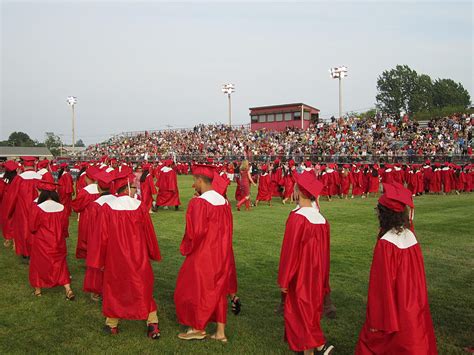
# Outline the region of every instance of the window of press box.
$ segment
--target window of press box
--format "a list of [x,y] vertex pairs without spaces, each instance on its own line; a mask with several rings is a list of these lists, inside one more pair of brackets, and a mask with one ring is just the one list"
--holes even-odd
[[310,120],[310,112],[304,112],[304,120]]
[[[277,113],[275,116],[275,120],[279,122],[283,121],[283,114],[281,113]],[[291,114],[290,117],[291,119]]]
[[251,117],[251,121],[254,122],[258,122],[258,116],[256,115],[252,115]]
[[300,120],[301,118],[301,112],[294,112],[293,116],[294,118],[294,120]]
[[266,115],[259,115],[258,118],[258,122],[266,122]]
[[285,113],[284,116],[284,120],[287,121],[291,121],[292,119],[292,114],[290,111],[289,113]]
[[267,114],[267,122],[274,122],[274,114]]

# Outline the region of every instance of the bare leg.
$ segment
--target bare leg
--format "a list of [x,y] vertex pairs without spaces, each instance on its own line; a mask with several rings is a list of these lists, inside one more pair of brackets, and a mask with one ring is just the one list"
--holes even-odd
[[216,338],[219,339],[225,338],[225,324],[223,323],[217,323]]

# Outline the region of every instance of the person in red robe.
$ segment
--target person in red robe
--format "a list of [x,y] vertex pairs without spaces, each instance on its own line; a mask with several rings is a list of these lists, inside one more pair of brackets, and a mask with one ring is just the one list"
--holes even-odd
[[442,189],[442,179],[441,164],[439,163],[435,163],[434,166],[433,172],[430,181],[430,192],[438,194],[441,193]]
[[10,186],[7,201],[5,200],[6,218],[12,220],[12,228],[16,254],[21,256],[26,260],[30,255],[30,242],[31,232],[28,227],[28,223],[31,210],[34,205],[34,201],[38,195],[37,188],[38,182],[42,179],[41,175],[35,172],[34,168],[36,159],[33,157],[22,157],[24,167],[25,171],[17,176]]
[[64,286],[66,294],[66,300],[74,300],[75,296],[71,288],[71,277],[69,272],[67,263],[66,224],[67,217],[65,209],[63,205],[59,203],[59,196],[56,191],[57,183],[45,181],[41,181],[36,185],[39,191],[39,195],[37,205],[33,205],[32,208],[28,226],[31,232],[31,248],[29,270],[29,279],[31,286],[35,289],[34,295],[38,297],[42,295],[42,288],[50,288],[58,286]]
[[91,267],[104,270],[103,279],[103,296],[102,311],[107,320],[104,330],[110,334],[117,334],[119,319],[146,320],[147,324],[147,336],[153,339],[157,339],[161,336],[158,325],[157,306],[153,297],[154,275],[150,260],[161,261],[161,256],[154,229],[149,212],[142,202],[132,197],[135,193],[136,187],[132,185],[135,178],[130,169],[122,169],[118,176],[118,180],[114,181],[114,187],[118,195],[116,199],[102,206],[109,211],[102,214],[99,222],[101,230],[101,241],[93,251]]
[[172,164],[172,160],[166,160],[164,166],[160,170],[158,177],[157,183],[158,191],[156,201],[156,207],[163,206],[174,206],[177,211],[181,205],[179,197],[179,190],[177,182],[177,176],[175,171],[171,168]]
[[453,171],[450,166],[450,163],[446,162],[444,167],[441,170],[441,177],[443,188],[443,192],[446,194],[452,193],[451,192],[454,187],[454,184]]
[[140,199],[143,203],[145,207],[147,207],[150,213],[153,211],[151,211],[153,200],[153,195],[157,195],[157,191],[155,187],[152,174],[150,174],[151,164],[146,163],[142,165],[142,173],[139,180],[140,186]]
[[75,189],[76,193],[88,185],[86,179],[86,171],[89,166],[89,164],[85,162],[84,162],[79,165],[80,170],[77,176],[75,183]]
[[363,186],[363,173],[360,169],[360,164],[358,163],[354,169],[353,169],[351,174],[352,186],[352,193],[351,198],[354,198],[354,196],[359,196],[363,195],[364,191]]
[[[71,175],[69,171],[68,165],[69,164],[65,163],[60,164],[60,169],[58,175],[58,182],[59,186],[58,188],[58,192],[60,199],[60,203],[64,205],[68,218],[71,214],[72,208],[72,196],[74,192],[73,184],[73,180]],[[69,218],[67,224],[67,229],[69,229]]]
[[321,328],[320,320],[323,313],[325,296],[329,293],[329,239],[330,229],[327,221],[313,205],[324,187],[311,173],[304,173],[296,175],[296,182],[295,193],[299,208],[291,212],[286,223],[285,233],[281,251],[278,278],[278,283],[282,292],[286,295],[284,302],[285,339],[292,351],[308,354],[322,354],[327,355],[333,352],[334,346],[327,343]]
[[340,192],[341,198],[346,199],[347,199],[351,184],[351,175],[349,170],[350,166],[349,164],[344,164],[342,170],[340,174]]
[[433,173],[433,170],[430,164],[431,164],[430,160],[426,160],[425,162],[425,166],[424,164],[422,169],[423,173],[423,189],[425,193],[428,193],[430,190],[430,184]]
[[14,238],[12,222],[12,218],[8,218],[7,213],[7,201],[12,198],[9,192],[10,191],[10,187],[14,180],[17,176],[17,170],[19,166],[15,161],[9,160],[4,163],[4,174],[0,182],[2,188],[1,192],[0,219],[0,226],[4,240],[4,246],[7,248],[11,247],[13,238]]
[[464,190],[465,178],[465,174],[461,167],[462,166],[455,166],[455,170],[453,174],[455,185],[454,184],[456,192],[458,194]]
[[400,184],[395,183],[389,184],[384,183],[384,193],[379,199],[377,209],[380,228],[377,242],[375,246],[370,274],[367,304],[366,320],[361,330],[356,348],[355,355],[390,354],[400,354],[433,355],[437,354],[436,341],[429,306],[423,257],[420,246],[417,241],[407,207],[414,208],[411,192]]
[[273,167],[270,176],[272,192],[272,196],[275,197],[282,197],[283,188],[282,185],[283,182],[282,177],[282,169],[280,165],[280,160],[276,159],[273,164]]
[[282,203],[285,204],[288,200],[293,201],[294,186],[295,182],[294,178],[295,170],[295,163],[293,159],[291,159],[288,163],[288,167],[284,169],[283,173],[284,189],[283,198]]
[[240,190],[241,198],[237,204],[237,210],[240,211],[240,207],[245,203],[246,210],[250,210],[250,184],[256,185],[251,176],[249,164],[248,160],[243,160],[240,167]]
[[49,160],[45,159],[43,159],[37,163],[38,174],[42,175],[42,180],[46,181],[53,182],[55,181],[50,168],[50,164]]
[[369,197],[371,193],[372,194],[376,195],[379,191],[380,180],[379,179],[379,171],[378,173],[379,166],[375,163],[369,171],[368,174],[369,181],[368,179],[367,197]]
[[87,185],[77,192],[76,197],[71,203],[71,206],[74,211],[80,215],[78,225],[78,236],[75,255],[77,259],[86,259],[87,253],[87,245],[89,224],[90,224],[88,209],[91,203],[99,197],[99,192],[97,184],[94,183],[95,181],[94,175],[98,173],[98,169],[94,167],[89,167],[85,172],[84,177],[85,175],[84,181]]
[[93,266],[100,264],[100,259],[101,255],[98,252],[101,246],[102,226],[99,222],[102,218],[107,219],[102,214],[107,213],[110,209],[101,208],[106,204],[109,204],[117,198],[110,191],[111,186],[117,172],[113,170],[108,173],[104,170],[96,174],[93,179],[97,181],[100,196],[88,206],[88,218],[87,245],[86,268],[83,286],[83,290],[90,293],[93,301],[99,301],[103,291],[103,270]]
[[256,199],[255,204],[256,207],[260,201],[268,201],[268,205],[271,206],[272,196],[271,184],[270,180],[270,176],[268,173],[268,167],[265,163],[261,167],[261,174],[259,174],[258,181],[258,190]]
[[227,342],[225,330],[227,307],[227,295],[237,293],[237,281],[232,244],[233,224],[230,203],[212,189],[212,181],[214,174],[213,166],[203,165],[194,165],[193,170],[194,182],[193,186],[199,196],[190,200],[186,214],[186,224],[185,233],[180,246],[181,254],[186,257],[178,275],[174,297],[178,322],[189,327],[187,331],[178,335],[181,340],[201,340],[207,337],[205,329],[209,322],[217,322],[217,330],[215,334],[211,335],[211,339]]

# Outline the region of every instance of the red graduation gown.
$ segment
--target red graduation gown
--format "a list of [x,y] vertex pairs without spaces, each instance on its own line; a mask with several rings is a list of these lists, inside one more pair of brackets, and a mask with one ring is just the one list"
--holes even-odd
[[278,283],[281,288],[287,288],[288,292],[285,299],[284,313],[285,327],[285,337],[292,351],[302,351],[320,346],[325,343],[325,338],[321,328],[320,321],[323,310],[324,297],[329,291],[329,236],[330,232],[329,225],[316,208],[310,207],[304,207],[291,212],[286,223],[285,233],[281,251],[278,278]]
[[6,218],[11,219],[13,236],[15,241],[15,249],[17,255],[30,256],[30,245],[29,245],[31,233],[28,225],[31,211],[34,205],[34,201],[38,195],[36,187],[38,180],[41,180],[42,176],[32,170],[28,170],[17,176],[9,187],[8,196],[6,203]]
[[227,295],[237,291],[235,264],[233,255],[232,242],[233,225],[231,209],[228,201],[215,191],[211,190],[190,200],[186,215],[186,227],[184,236],[180,246],[181,255],[187,256],[178,274],[174,298],[178,322],[196,329],[205,329],[209,322],[226,323],[227,303]]
[[441,169],[439,168],[435,168],[431,177],[430,182],[430,192],[438,193],[441,192],[442,188],[442,176]]
[[270,179],[270,175],[267,174],[269,173],[264,173],[259,176],[258,183],[258,193],[256,199],[258,201],[271,201],[272,197],[272,193]]
[[31,233],[31,255],[29,267],[29,280],[32,287],[47,288],[69,284],[71,279],[67,264],[67,249],[65,235],[65,226],[67,217],[64,206],[52,200],[48,200],[32,208],[29,226]]
[[78,192],[75,199],[71,203],[72,208],[76,213],[80,213],[79,223],[78,224],[78,237],[76,249],[76,258],[81,259],[85,259],[87,254],[87,250],[88,230],[90,222],[89,215],[89,207],[91,203],[99,197],[99,193],[98,188],[96,184],[90,184],[85,187]]
[[281,197],[282,195],[280,188],[282,180],[282,169],[283,168],[279,167],[273,172],[272,170],[271,175],[271,180],[272,196],[275,197]]
[[293,175],[290,171],[289,173],[286,173],[283,179],[284,181],[284,198],[289,198],[293,195],[295,182]]
[[101,196],[91,203],[88,208],[89,222],[87,236],[87,245],[86,268],[84,279],[83,288],[84,292],[89,292],[101,295],[103,290],[103,270],[93,265],[100,265],[101,261],[100,260],[104,257],[101,253],[101,248],[102,224],[98,222],[103,218],[101,213],[107,213],[110,209],[101,208],[104,204],[108,204],[117,198],[116,196],[111,194]]
[[61,202],[64,206],[68,215],[68,217],[71,213],[71,211],[72,195],[74,191],[73,188],[73,182],[72,177],[70,173],[65,171],[62,175],[60,179],[58,181],[59,186],[58,187],[58,192],[60,199]]
[[446,168],[442,168],[441,172],[441,176],[443,187],[445,193],[450,193],[453,188],[454,188],[453,179],[453,172],[450,168],[444,167]]
[[156,200],[156,206],[177,206],[181,205],[179,197],[179,191],[177,183],[177,176],[174,170],[168,167],[163,167],[160,172],[159,177],[157,182],[158,192]]
[[140,198],[144,205],[149,210],[151,209],[153,200],[153,196],[157,193],[153,180],[153,176],[149,174],[150,175],[147,175],[144,182],[140,182]]
[[150,260],[160,261],[161,257],[154,229],[149,212],[139,200],[126,196],[119,196],[109,204],[102,207],[109,210],[102,214],[99,222],[101,230],[101,239],[100,248],[95,251],[99,253],[98,262],[90,266],[97,268],[104,268],[103,281],[103,314],[107,317],[114,318],[144,320],[148,318],[149,313],[157,309],[153,296],[154,276]]
[[348,195],[351,183],[351,175],[348,171],[347,173],[341,173],[340,176],[340,190],[341,194],[346,195]]
[[352,173],[352,195],[354,196],[358,196],[363,194],[364,193],[363,184],[363,172],[360,170],[354,170]]
[[375,354],[396,355],[400,354],[423,355],[437,354],[436,341],[429,307],[423,257],[415,236],[410,230],[406,229],[399,235],[393,231],[387,232],[376,244],[371,268],[368,295],[366,320],[360,334],[356,350],[356,355]]

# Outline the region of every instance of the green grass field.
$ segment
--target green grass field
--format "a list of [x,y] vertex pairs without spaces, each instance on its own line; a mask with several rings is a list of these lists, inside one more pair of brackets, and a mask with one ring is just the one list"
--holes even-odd
[[[248,212],[234,212],[234,244],[239,284],[239,294],[243,303],[242,313],[237,317],[229,312],[227,331],[229,343],[223,344],[205,340],[201,342],[184,342],[175,337],[182,328],[176,322],[173,298],[176,277],[183,258],[179,252],[179,245],[183,234],[186,206],[193,192],[191,177],[179,177],[182,206],[180,211],[162,210],[152,216],[163,258],[160,263],[153,263],[155,278],[154,294],[159,306],[159,317],[162,336],[158,342],[145,338],[145,323],[140,321],[121,321],[121,334],[114,337],[101,333],[104,321],[99,305],[81,291],[84,272],[83,262],[74,258],[77,234],[76,216],[71,217],[68,263],[73,278],[72,285],[77,297],[75,302],[65,302],[63,288],[44,290],[42,298],[34,298],[28,282],[28,267],[10,250],[0,246],[0,353],[97,353],[101,352],[140,353],[199,353],[285,354],[290,352],[283,340],[283,318],[274,314],[274,309],[281,297],[276,282],[280,250],[286,218],[293,205],[284,206],[275,200],[273,208],[263,205]],[[440,354],[462,354],[465,346],[474,345],[474,229],[473,218],[474,194],[455,196],[424,196],[416,199],[415,228],[424,254],[430,304]],[[323,328],[329,341],[335,345],[337,354],[352,354],[364,319],[369,270],[377,231],[377,223],[373,208],[377,202],[374,198],[365,199],[322,201],[322,212],[331,223],[331,275],[332,297],[337,309],[337,320],[323,320]],[[233,197],[235,185],[231,186],[229,196]]]

